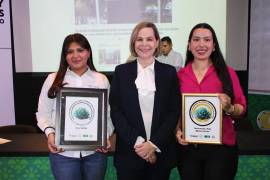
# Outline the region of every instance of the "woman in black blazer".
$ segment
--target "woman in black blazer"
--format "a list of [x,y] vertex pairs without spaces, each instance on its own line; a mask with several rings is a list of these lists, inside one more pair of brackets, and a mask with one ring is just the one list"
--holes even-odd
[[114,162],[117,172],[117,176],[119,180],[131,180],[146,179],[165,180],[169,179],[171,169],[175,166],[177,158],[177,145],[174,134],[179,116],[180,106],[179,87],[176,72],[172,66],[161,63],[155,60],[155,56],[159,55],[159,46],[160,40],[158,31],[155,25],[149,22],[140,22],[134,29],[131,35],[130,44],[130,48],[131,54],[137,59],[132,62],[120,65],[116,67],[111,87],[110,94],[111,117],[117,134],[116,149],[114,157]]

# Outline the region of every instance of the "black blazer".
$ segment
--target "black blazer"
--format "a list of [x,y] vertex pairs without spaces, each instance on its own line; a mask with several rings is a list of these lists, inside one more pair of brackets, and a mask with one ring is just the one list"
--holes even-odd
[[[145,167],[148,163],[137,155],[134,149],[134,145],[138,136],[143,136],[146,140],[146,133],[140,108],[137,89],[135,84],[135,80],[137,76],[137,61],[120,65],[116,67],[110,91],[109,101],[111,109],[111,115],[112,121],[115,127],[115,131],[117,135],[115,155],[114,156],[114,165],[118,168],[126,168],[139,169]],[[180,104],[180,97],[178,80],[175,68],[169,65],[155,61],[155,66],[154,64],[156,90],[154,100],[154,106],[150,141],[156,145],[161,151],[161,153],[157,153],[157,161],[155,166],[161,166],[167,168],[171,168],[175,165],[177,158],[177,145],[175,135],[176,126],[179,118]]]

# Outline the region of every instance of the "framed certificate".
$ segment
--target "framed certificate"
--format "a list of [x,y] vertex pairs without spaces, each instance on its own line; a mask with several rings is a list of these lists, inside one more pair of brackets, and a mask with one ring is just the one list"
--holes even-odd
[[56,103],[56,145],[66,150],[94,150],[97,148],[106,146],[107,132],[107,89],[81,88],[62,88],[58,94]]
[[184,139],[190,143],[195,143],[216,144],[222,144],[222,109],[220,101],[217,94],[191,94],[183,93],[182,96],[183,109],[182,114],[182,123]]

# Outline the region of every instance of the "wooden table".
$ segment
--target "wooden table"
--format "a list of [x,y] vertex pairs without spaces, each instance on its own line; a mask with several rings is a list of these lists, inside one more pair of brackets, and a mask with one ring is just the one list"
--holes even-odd
[[47,139],[45,135],[44,134],[34,133],[29,133],[25,134],[0,134],[0,138],[11,140],[12,141],[4,144],[0,144],[0,156],[41,156],[48,155]]

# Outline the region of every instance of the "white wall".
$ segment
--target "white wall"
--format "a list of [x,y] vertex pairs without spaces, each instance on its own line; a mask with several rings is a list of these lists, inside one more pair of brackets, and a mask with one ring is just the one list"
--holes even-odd
[[13,91],[13,83],[12,60],[11,38],[10,25],[10,20],[9,1],[7,0],[1,0],[0,9],[0,126],[6,125],[10,125],[15,124],[14,98]]
[[227,37],[226,50],[227,48],[226,55],[226,62],[236,70],[247,70],[248,58],[247,60],[248,54],[247,55],[248,43],[248,26],[249,26],[248,22],[249,0],[228,0],[227,3]]
[[270,0],[251,0],[251,8],[250,41],[250,48],[249,71],[249,92],[251,93],[266,94],[270,95],[270,80],[269,76],[270,68],[270,23]]

